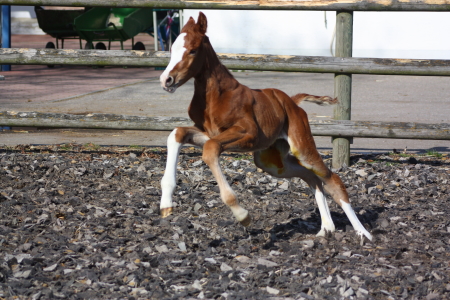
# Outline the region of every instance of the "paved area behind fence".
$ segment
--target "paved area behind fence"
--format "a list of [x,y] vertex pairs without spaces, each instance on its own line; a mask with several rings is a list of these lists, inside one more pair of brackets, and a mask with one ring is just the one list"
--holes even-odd
[[[151,68],[133,68],[111,67],[100,68],[65,66],[12,66],[12,71],[0,73],[6,77],[0,84],[0,110],[49,112],[78,114],[93,113],[109,113],[131,115],[162,116],[178,116],[187,117],[187,109],[193,93],[193,81],[189,82],[173,94],[166,93],[160,88],[158,78],[162,71]],[[449,123],[450,107],[448,96],[450,92],[450,77],[390,76],[354,75],[352,97],[352,120],[439,123]],[[63,129],[59,130],[36,130],[32,128],[13,128],[13,130],[0,133],[0,144],[11,145],[28,144],[94,143],[104,145],[164,145],[168,132],[119,131]],[[319,95],[333,95],[333,74],[284,73],[270,72],[233,72],[236,78],[252,88],[260,88],[273,87],[281,89],[290,95],[301,92]],[[395,149],[418,152],[433,148],[442,153],[450,153],[450,141],[431,141],[376,139],[360,139],[353,140],[352,152],[383,152]],[[312,104],[306,103],[301,106],[307,111],[310,118],[324,119],[332,117],[333,107],[322,107]],[[331,137],[317,137],[317,144],[323,150],[329,150],[331,146]],[[50,38],[45,36],[34,37],[30,47],[44,43]],[[13,37],[13,47],[25,47],[27,43],[16,36],[16,45]],[[152,47],[151,41],[145,41],[146,47]],[[76,47],[76,41],[72,41],[72,46]]]

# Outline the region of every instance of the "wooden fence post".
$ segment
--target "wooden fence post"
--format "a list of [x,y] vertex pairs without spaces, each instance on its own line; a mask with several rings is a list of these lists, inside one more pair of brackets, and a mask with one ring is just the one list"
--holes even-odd
[[[349,11],[337,11],[336,20],[336,57],[351,57],[352,55],[353,18],[353,12]],[[352,75],[343,73],[335,73],[334,83],[335,97],[337,97],[339,101],[334,110],[334,120],[351,120],[351,95]],[[350,160],[350,145],[352,138],[332,137],[333,147],[332,167],[336,169],[341,167],[345,163],[348,167]]]

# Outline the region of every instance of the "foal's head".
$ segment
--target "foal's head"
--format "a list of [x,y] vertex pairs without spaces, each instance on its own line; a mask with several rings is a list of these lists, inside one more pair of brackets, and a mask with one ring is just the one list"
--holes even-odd
[[173,44],[171,50],[171,58],[168,66],[160,77],[161,86],[165,90],[172,93],[191,78],[197,75],[201,68],[205,54],[202,46],[207,28],[207,20],[205,15],[200,11],[197,22],[191,17]]

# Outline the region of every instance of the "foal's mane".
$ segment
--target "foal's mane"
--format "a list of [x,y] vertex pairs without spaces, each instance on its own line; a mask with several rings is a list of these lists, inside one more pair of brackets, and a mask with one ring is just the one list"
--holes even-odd
[[230,71],[220,60],[211,43],[208,36],[204,35],[202,43],[202,45],[206,47],[206,54],[210,54],[212,56],[211,57],[215,58],[215,62],[217,62],[220,67],[220,70],[227,74],[231,77],[234,78]]

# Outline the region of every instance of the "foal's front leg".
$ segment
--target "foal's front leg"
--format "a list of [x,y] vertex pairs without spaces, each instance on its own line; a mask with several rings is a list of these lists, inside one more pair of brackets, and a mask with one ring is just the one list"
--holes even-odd
[[166,217],[173,213],[173,203],[172,196],[176,186],[176,175],[179,153],[182,146],[186,143],[192,144],[201,147],[209,138],[206,134],[202,132],[195,127],[180,127],[173,130],[169,136],[167,142],[167,159],[165,172],[161,181],[162,195],[160,205],[160,212],[162,217]]
[[222,147],[221,143],[216,140],[211,139],[205,143],[203,150],[203,159],[205,163],[209,166],[216,180],[220,190],[221,199],[231,210],[236,219],[244,226],[250,225],[251,221],[251,217],[247,210],[241,207],[238,202],[236,195],[226,180],[220,166],[219,159]]

